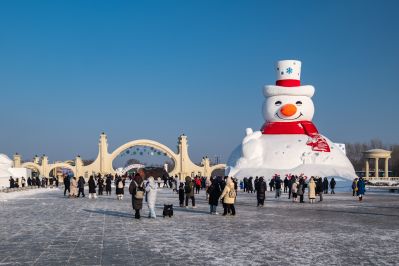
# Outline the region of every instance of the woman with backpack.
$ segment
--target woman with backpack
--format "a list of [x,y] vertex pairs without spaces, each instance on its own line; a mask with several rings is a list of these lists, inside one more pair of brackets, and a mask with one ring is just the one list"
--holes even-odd
[[118,176],[116,180],[115,179],[116,191],[117,199],[120,200],[124,199],[123,198],[124,192],[124,184],[122,178]]
[[144,188],[144,182],[145,174],[143,169],[139,169],[139,173],[137,173],[133,179],[129,187],[129,191],[132,196],[132,206],[135,212],[135,217],[136,219],[140,219],[140,211],[142,208],[142,204],[143,202],[145,189]]
[[147,206],[148,204],[149,213],[148,217],[151,218],[156,218],[155,210],[155,206],[157,190],[157,186],[153,177],[151,176],[150,176],[146,184],[146,189],[145,187],[146,192]]
[[234,188],[234,184],[230,177],[227,181],[227,182],[222,194],[219,199],[219,200],[223,199],[224,207],[224,211],[223,216],[226,216],[229,211],[233,216],[236,214],[234,205],[236,197],[236,192]]
[[89,190],[89,199],[94,198],[94,199],[97,198],[96,191],[96,186],[93,176],[91,175],[88,182]]

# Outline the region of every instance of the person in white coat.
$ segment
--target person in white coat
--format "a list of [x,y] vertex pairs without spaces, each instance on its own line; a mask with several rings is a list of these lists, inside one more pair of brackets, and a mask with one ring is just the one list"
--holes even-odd
[[146,184],[146,196],[149,212],[149,218],[156,218],[155,210],[155,206],[157,190],[157,186],[153,177],[151,176],[150,175]]

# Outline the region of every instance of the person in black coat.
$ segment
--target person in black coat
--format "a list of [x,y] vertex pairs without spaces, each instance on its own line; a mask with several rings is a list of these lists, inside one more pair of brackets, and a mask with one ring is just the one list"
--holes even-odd
[[324,177],[323,184],[323,188],[324,194],[328,194],[329,183],[327,177]]
[[316,194],[318,194],[320,198],[320,201],[324,200],[323,199],[323,182],[321,177],[320,176],[317,180],[316,185]]
[[85,197],[84,190],[85,181],[83,177],[84,176],[80,176],[78,180],[78,196],[76,197],[79,197],[82,192],[82,197]]
[[217,214],[216,210],[218,205],[219,199],[220,196],[222,192],[221,185],[221,178],[219,177],[213,180],[212,181],[211,185],[208,189],[209,198],[210,212],[211,215],[215,215]]
[[41,183],[39,177],[36,177],[36,185],[39,189],[41,185]]
[[334,177],[333,177],[330,182],[330,184],[331,194],[335,194],[335,191],[334,190],[336,185],[336,181],[335,181]]
[[106,190],[106,195],[111,195],[111,186],[112,180],[110,175],[108,175],[106,179],[106,188],[105,186]]
[[260,177],[258,182],[257,185],[256,189],[257,193],[257,206],[263,207],[264,205],[265,198],[265,194],[267,186],[266,182],[264,181],[263,177]]
[[14,188],[15,186],[15,181],[11,175],[9,179],[10,188]]
[[64,196],[66,196],[66,192],[68,191],[68,196],[70,193],[70,180],[69,176],[65,176],[63,181],[64,183]]
[[285,178],[283,182],[284,184],[284,188],[283,192],[286,193],[287,193],[289,181],[287,176],[285,176]]
[[269,183],[270,191],[273,191],[274,190],[275,182],[274,176],[270,181]]
[[88,182],[89,190],[89,199],[94,198],[94,199],[97,198],[96,193],[96,184],[93,176],[91,175]]
[[98,177],[97,184],[99,189],[98,190],[98,195],[103,195],[104,185],[104,180],[101,175],[98,175]]
[[253,177],[249,177],[248,182],[247,192],[249,193],[249,192],[253,193]]
[[181,182],[178,189],[179,199],[179,203],[180,207],[184,207],[185,192],[184,191],[184,184],[185,183]]
[[257,190],[257,183],[259,182],[259,178],[260,177],[256,176],[254,182],[254,190],[255,194]]

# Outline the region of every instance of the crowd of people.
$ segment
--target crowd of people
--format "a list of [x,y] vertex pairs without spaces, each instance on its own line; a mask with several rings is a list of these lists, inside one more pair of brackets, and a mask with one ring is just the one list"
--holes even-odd
[[[146,175],[145,169],[139,169],[135,175],[103,175],[90,176],[87,182],[88,188],[88,199],[95,199],[99,196],[105,195],[110,196],[114,187],[117,200],[123,200],[126,185],[130,182],[128,191],[131,195],[135,218],[140,220],[143,201],[147,202],[149,218],[156,218],[155,207],[157,191],[160,188],[170,188],[178,197],[180,207],[188,208],[190,202],[192,208],[196,208],[196,201],[195,197],[201,190],[205,190],[206,199],[209,205],[209,213],[217,216],[217,206],[222,203],[223,211],[223,216],[236,214],[235,204],[237,199],[237,192],[240,188],[244,192],[256,195],[257,207],[264,207],[267,191],[273,192],[274,198],[278,199],[284,194],[294,202],[305,203],[305,194],[307,193],[309,203],[313,204],[318,196],[319,202],[323,201],[323,195],[328,193],[335,194],[336,182],[334,178],[330,179],[312,176],[308,179],[305,175],[286,175],[284,180],[276,173],[267,184],[265,177],[246,177],[239,181],[234,178],[226,176],[212,177],[208,178],[199,176],[191,177],[187,176],[182,182],[178,176],[156,178]],[[63,180],[64,188],[64,196],[71,198],[85,197],[86,180],[82,176],[78,177],[65,176]],[[29,178],[27,182],[28,186],[48,187],[54,184],[58,187],[58,178]],[[353,196],[358,196],[361,202],[365,193],[365,182],[363,178],[356,178],[352,184]],[[10,187],[15,187],[19,185],[25,186],[25,178],[15,180],[10,176]]]
[[49,178],[45,177],[39,178],[38,176],[34,177],[29,177],[26,179],[25,177],[17,178],[14,179],[11,175],[9,181],[9,188],[31,187],[45,188],[50,187],[57,187],[59,186],[59,182],[58,178],[53,177],[49,177]]

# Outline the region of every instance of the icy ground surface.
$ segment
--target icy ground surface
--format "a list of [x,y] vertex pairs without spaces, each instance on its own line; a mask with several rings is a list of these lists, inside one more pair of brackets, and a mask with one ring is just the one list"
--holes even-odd
[[[275,200],[268,191],[265,208],[258,209],[254,194],[238,193],[237,217],[209,216],[204,193],[197,195],[198,208],[194,209],[175,208],[175,215],[172,219],[159,217],[155,220],[146,218],[139,220],[133,219],[130,198],[126,197],[120,202],[113,197],[103,196],[96,200],[86,198],[72,199],[64,198],[61,190],[53,189],[27,195],[22,194],[0,202],[1,215],[0,220],[0,265],[262,265],[393,265],[399,263],[399,194],[368,194],[363,202],[359,203],[348,192],[325,196],[323,203],[313,204],[294,204],[288,201],[285,193],[280,200]],[[169,189],[158,192],[158,200],[157,214],[161,215],[163,202],[173,202],[176,206],[177,198]]]

